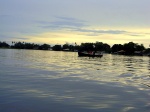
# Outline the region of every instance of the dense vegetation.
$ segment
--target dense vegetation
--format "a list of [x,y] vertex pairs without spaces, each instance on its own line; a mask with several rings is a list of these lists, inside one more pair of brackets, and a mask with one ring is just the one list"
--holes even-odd
[[144,53],[146,49],[143,45],[143,44],[140,45],[136,43],[130,42],[128,43],[123,44],[125,45],[118,44],[114,44],[111,49],[113,53],[121,53],[119,54],[123,53],[121,54],[131,55],[136,53],[139,54],[139,55]]
[[7,42],[1,42],[0,40],[0,48],[6,48],[10,47],[9,44],[5,43]]
[[56,45],[52,46],[48,44],[43,44],[41,45],[32,43],[20,42],[12,42],[12,44],[10,45],[5,42],[0,42],[0,48],[5,48],[22,49],[30,49],[43,50],[47,50],[64,51],[94,51],[92,50],[97,51],[103,51],[108,53],[121,54],[129,55],[138,54],[136,55],[149,54],[150,52],[150,48],[146,49],[143,44],[139,45],[139,44],[133,42],[125,43],[124,45],[120,44],[114,44],[112,47],[106,43],[99,42],[93,43],[81,43],[81,45],[76,45],[78,44],[72,45],[70,45],[66,43],[67,44],[61,45]]

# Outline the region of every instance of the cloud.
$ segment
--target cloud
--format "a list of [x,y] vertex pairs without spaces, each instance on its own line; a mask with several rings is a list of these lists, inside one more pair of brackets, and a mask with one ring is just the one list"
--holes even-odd
[[68,21],[81,22],[85,22],[85,21],[74,18],[70,17],[59,16],[55,16],[57,20],[58,19]]
[[77,29],[72,29],[73,31],[82,32],[86,33],[87,36],[97,36],[105,34],[120,35],[136,36],[138,37],[139,36],[145,36],[146,34],[147,33],[142,33],[132,32],[124,30],[99,30],[89,29],[79,28],[75,28]]
[[106,34],[119,35],[138,36],[136,37],[140,36],[144,36],[147,34],[143,33],[140,33],[134,32],[123,30],[110,30],[112,29],[104,30],[103,29],[97,30],[96,28],[96,30],[89,27],[92,27],[92,24],[91,26],[87,24],[89,22],[78,19],[69,17],[59,16],[55,16],[55,21],[37,21],[38,24],[40,24],[39,27],[46,30],[53,30],[60,31],[62,30],[71,31],[69,32],[74,31],[80,34],[83,33],[83,35],[92,36],[97,36]]
[[57,20],[53,21],[48,22],[50,21],[37,21],[37,23],[41,24],[38,26],[42,28],[49,29],[58,30],[66,28],[67,29],[75,29],[76,28],[88,26],[88,25],[85,24],[85,21],[74,18],[65,17],[61,16],[55,16],[55,19]]
[[19,37],[15,39],[19,40],[28,40],[30,38],[24,37]]
[[85,32],[89,32],[101,34],[123,34],[127,33],[127,31],[117,30],[98,30],[84,29],[76,29],[76,31]]

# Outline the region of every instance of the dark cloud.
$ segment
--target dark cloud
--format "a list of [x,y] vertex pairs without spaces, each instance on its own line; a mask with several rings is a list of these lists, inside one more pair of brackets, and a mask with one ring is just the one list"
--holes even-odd
[[28,40],[29,38],[22,37],[19,37],[15,39],[24,40]]
[[55,16],[55,20],[57,21],[49,21],[51,22],[45,21],[37,21],[40,25],[38,26],[45,29],[54,30],[60,30],[64,29],[68,31],[72,31],[81,32],[87,33],[84,35],[92,36],[96,36],[106,34],[111,34],[118,35],[122,34],[132,36],[142,36],[146,35],[142,33],[131,32],[123,30],[101,30],[87,29],[86,27],[90,26],[89,27],[91,26],[86,24],[88,23],[85,21],[74,18],[61,16]]
[[81,27],[86,26],[82,23],[78,22],[73,21],[75,22],[69,21],[57,21],[49,23],[54,26],[63,27],[67,26],[74,27]]
[[69,21],[77,21],[77,19],[69,17],[59,16],[55,16],[56,19],[64,20]]
[[85,23],[85,21],[79,20],[74,18],[64,17],[58,16],[60,17],[56,16],[55,18],[57,19],[54,21],[49,21],[51,22],[47,21],[36,21],[40,24],[39,27],[48,29],[52,29],[59,30],[65,28],[70,28],[71,29],[83,27],[87,26]]
[[142,37],[146,36],[143,34],[139,34],[133,33],[128,35],[138,37],[144,36]]
[[130,32],[123,30],[97,30],[87,29],[80,28],[76,29],[73,29],[71,30],[79,32],[83,32],[87,33],[88,36],[96,36],[104,34],[112,34],[117,35],[122,34],[132,36],[143,36],[146,34],[142,33]]
[[129,33],[127,31],[117,30],[96,30],[82,29],[76,29],[76,31],[84,32],[88,32],[102,34],[122,34]]

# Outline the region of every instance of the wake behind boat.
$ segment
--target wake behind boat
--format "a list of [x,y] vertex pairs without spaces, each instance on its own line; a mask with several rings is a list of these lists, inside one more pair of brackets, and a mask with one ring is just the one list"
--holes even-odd
[[102,52],[98,52],[92,51],[93,52],[82,51],[84,52],[78,51],[78,56],[81,57],[102,57],[103,55],[103,53]]

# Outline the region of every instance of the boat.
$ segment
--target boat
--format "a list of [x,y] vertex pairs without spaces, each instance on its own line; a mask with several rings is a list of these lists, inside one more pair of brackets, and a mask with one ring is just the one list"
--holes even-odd
[[103,55],[103,53],[102,52],[98,52],[92,51],[94,52],[81,51],[83,52],[79,51],[78,52],[78,56],[81,57],[102,57]]

